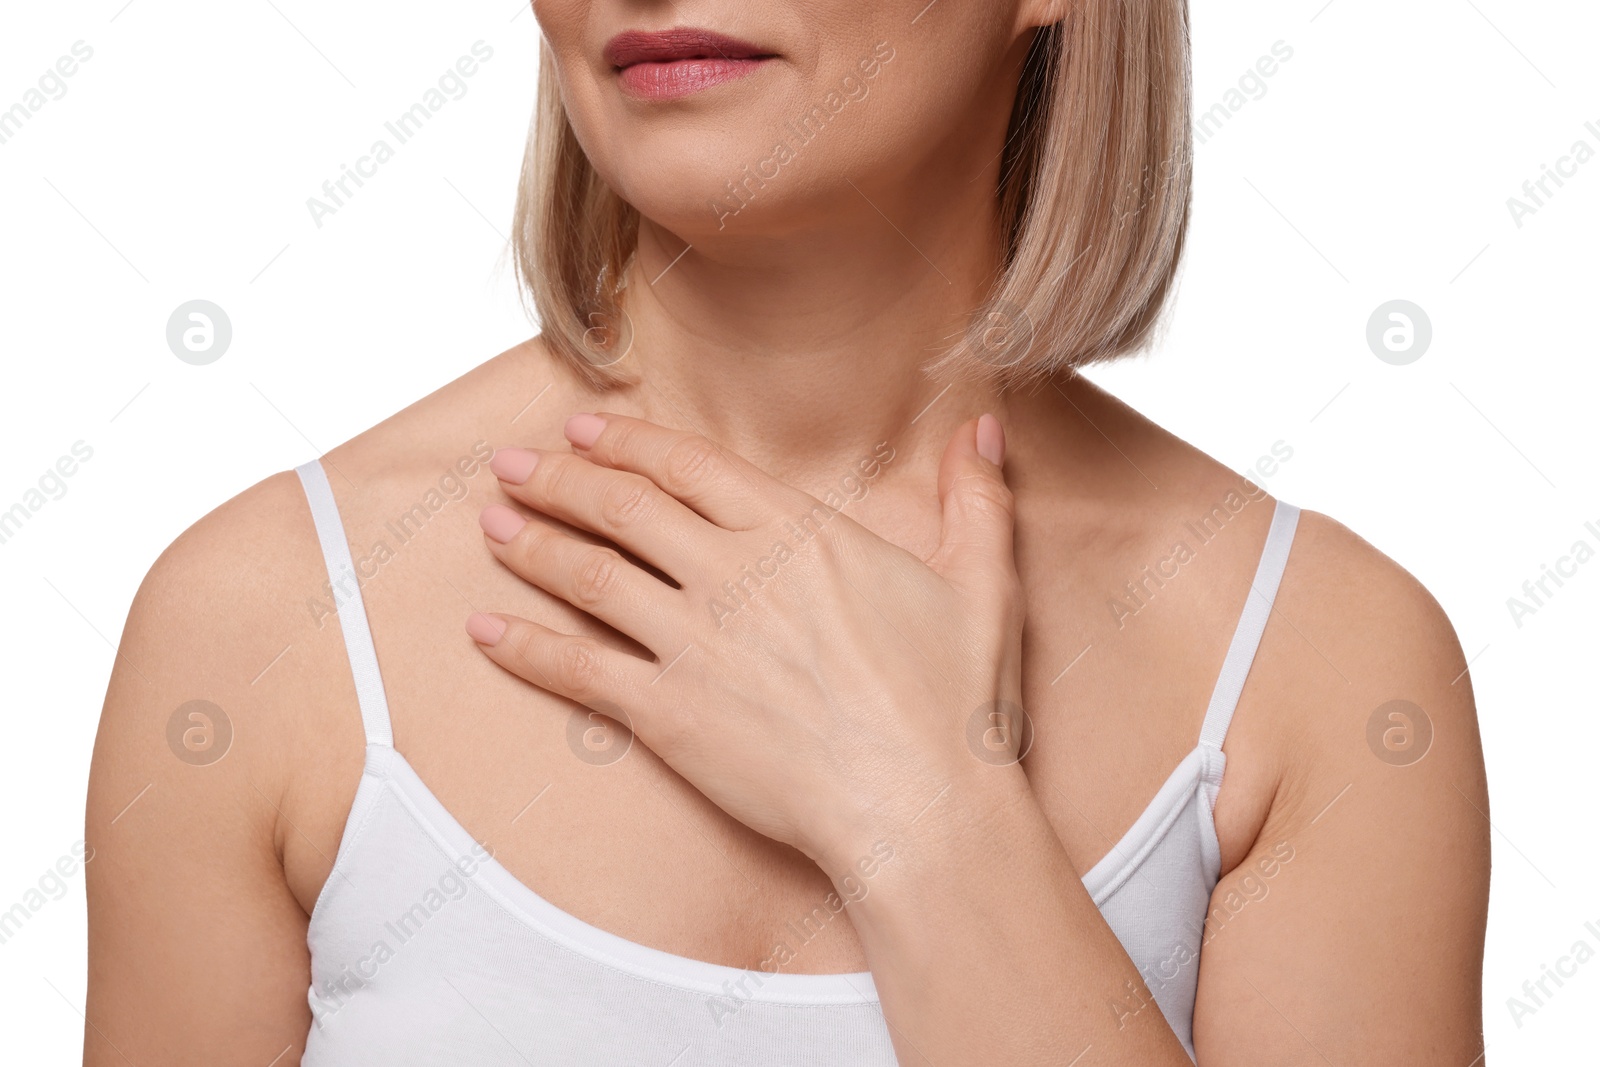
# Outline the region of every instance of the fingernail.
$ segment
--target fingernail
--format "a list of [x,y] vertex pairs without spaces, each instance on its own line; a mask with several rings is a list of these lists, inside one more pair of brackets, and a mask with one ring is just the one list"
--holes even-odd
[[480,514],[480,526],[487,535],[497,542],[503,544],[509,543],[522,529],[528,520],[514,510],[503,505],[496,504],[486,507]]
[[564,432],[567,439],[575,445],[582,448],[591,448],[606,425],[605,420],[597,415],[586,413],[571,416],[565,423]]
[[522,484],[526,482],[537,465],[539,457],[535,452],[519,448],[504,448],[496,451],[490,463],[490,469],[498,479],[514,484]]
[[977,450],[981,456],[997,466],[1002,466],[1005,453],[1005,438],[1003,429],[999,421],[991,413],[980,416],[977,427],[976,438]]
[[473,640],[482,645],[491,647],[498,643],[505,631],[507,625],[501,620],[485,613],[473,613],[466,619],[466,629]]

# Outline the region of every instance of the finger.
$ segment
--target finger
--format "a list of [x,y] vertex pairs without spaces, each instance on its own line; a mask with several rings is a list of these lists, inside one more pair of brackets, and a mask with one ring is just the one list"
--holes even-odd
[[487,656],[508,672],[555,695],[602,710],[608,705],[622,708],[636,722],[640,710],[649,715],[648,703],[635,698],[659,670],[653,663],[606,646],[596,639],[561,633],[519,617],[500,614],[473,613],[467,620],[467,632]]
[[710,537],[719,530],[645,477],[599,466],[580,457],[564,453],[514,448],[498,449],[490,465],[506,492],[515,500],[616,543],[684,584],[685,577],[714,552]]
[[618,415],[582,413],[568,419],[564,431],[577,452],[597,464],[642,475],[710,521],[729,531],[750,530],[770,522],[782,507],[793,508],[796,492],[748,461],[699,434],[669,429],[643,420]]
[[941,542],[928,564],[948,579],[971,592],[1007,593],[1017,581],[1013,551],[1014,497],[1003,476],[1004,431],[993,415],[985,415],[962,425],[951,438],[941,459],[937,484],[942,506]]
[[512,571],[530,583],[625,634],[655,654],[660,654],[669,636],[682,631],[682,605],[676,591],[611,548],[585,542],[539,519],[529,520],[513,509],[496,503],[483,510],[479,520],[491,552]]

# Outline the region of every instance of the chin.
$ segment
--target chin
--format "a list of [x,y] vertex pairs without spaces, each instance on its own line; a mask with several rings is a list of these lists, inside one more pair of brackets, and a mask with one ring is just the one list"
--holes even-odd
[[[795,119],[808,115],[805,108],[769,98],[733,107],[711,107],[711,101],[696,101],[696,109],[629,118],[579,135],[580,143],[607,184],[646,218],[690,241],[759,234],[776,237],[805,228],[808,219],[820,219],[841,189],[848,193],[850,173],[862,180],[861,152],[850,152],[835,130],[829,139]],[[856,164],[848,168],[841,156],[849,156]],[[826,149],[812,142],[834,140]]]

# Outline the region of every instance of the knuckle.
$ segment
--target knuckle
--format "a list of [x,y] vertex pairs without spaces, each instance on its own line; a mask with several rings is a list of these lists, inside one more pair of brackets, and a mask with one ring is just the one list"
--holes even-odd
[[1021,622],[1026,610],[1026,598],[1021,581],[1014,568],[1010,568],[1005,577],[997,583],[995,593],[1001,611],[1007,622]]
[[663,472],[668,484],[664,488],[673,493],[687,492],[703,485],[711,476],[720,458],[715,445],[703,437],[692,435],[681,438],[669,447],[664,457]]
[[534,506],[548,505],[555,501],[571,500],[581,487],[576,478],[578,469],[572,457],[556,455],[544,458],[535,469],[533,477],[526,483],[528,497]]
[[607,431],[601,443],[605,448],[605,455],[619,461],[638,455],[642,443],[639,428],[626,420],[609,420],[607,426]]
[[630,527],[647,522],[655,510],[655,501],[650,489],[642,480],[631,479],[608,488],[603,495],[601,503],[603,520],[612,528]]
[[529,521],[510,544],[515,554],[516,569],[523,573],[532,573],[535,566],[545,558],[553,535],[549,527],[538,521]]
[[814,541],[819,558],[831,564],[837,564],[850,558],[852,547],[847,526],[838,520],[840,516],[835,516],[832,520],[822,525],[817,529]]
[[575,606],[586,608],[596,606],[613,593],[620,578],[622,561],[619,555],[613,551],[605,549],[596,549],[588,553],[574,576],[573,593]]
[[1028,602],[1026,590],[1014,565],[1008,563],[986,570],[973,593],[973,605],[978,608],[977,617],[984,619],[989,624],[998,624],[1002,630],[1020,632],[1026,621]]
[[1013,490],[1003,482],[990,478],[973,475],[962,480],[961,495],[962,505],[970,511],[980,514],[994,514],[1010,519],[1015,516],[1015,500]]
[[537,633],[533,628],[513,623],[507,631],[505,637],[519,667],[536,663],[535,656],[539,651]]
[[553,666],[555,681],[569,695],[580,697],[594,692],[600,668],[600,659],[598,650],[592,642],[584,639],[577,639],[564,642],[557,652]]

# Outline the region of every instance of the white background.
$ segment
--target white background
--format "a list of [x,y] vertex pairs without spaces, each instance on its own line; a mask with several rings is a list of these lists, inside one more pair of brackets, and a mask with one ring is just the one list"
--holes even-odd
[[[535,80],[536,22],[512,0],[317,4],[302,0],[90,0],[7,6],[0,16],[0,109],[11,106],[80,39],[94,55],[0,152],[0,353],[0,511],[17,502],[79,440],[94,454],[0,551],[5,732],[0,767],[0,911],[13,905],[81,838],[88,757],[120,627],[144,570],[179,532],[234,492],[332,447],[528,335],[502,253]],[[1272,493],[1339,518],[1417,575],[1449,612],[1471,661],[1490,773],[1495,862],[1484,992],[1489,1061],[1506,1064],[1594,1063],[1600,960],[1585,965],[1537,1012],[1515,1023],[1505,1001],[1582,939],[1600,950],[1600,878],[1595,821],[1600,559],[1585,566],[1519,628],[1506,601],[1581,538],[1600,549],[1600,483],[1595,476],[1596,311],[1600,160],[1591,161],[1518,227],[1506,202],[1581,139],[1600,151],[1599,14],[1591,3],[1499,0],[1198,0],[1194,14],[1196,110],[1210,108],[1280,39],[1294,55],[1198,152],[1193,238],[1169,330],[1153,355],[1093,375],[1154,418],[1241,471],[1282,438],[1295,454],[1267,484]],[[77,1062],[81,1045],[85,939],[82,873],[0,948],[0,1060],[43,1065]],[[481,38],[495,54],[432,122],[319,230],[304,205]],[[222,305],[234,325],[232,348],[209,367],[180,363],[165,344],[168,315],[196,297]],[[1406,367],[1377,360],[1364,336],[1373,309],[1397,297],[1420,304],[1433,322],[1432,348]]]

